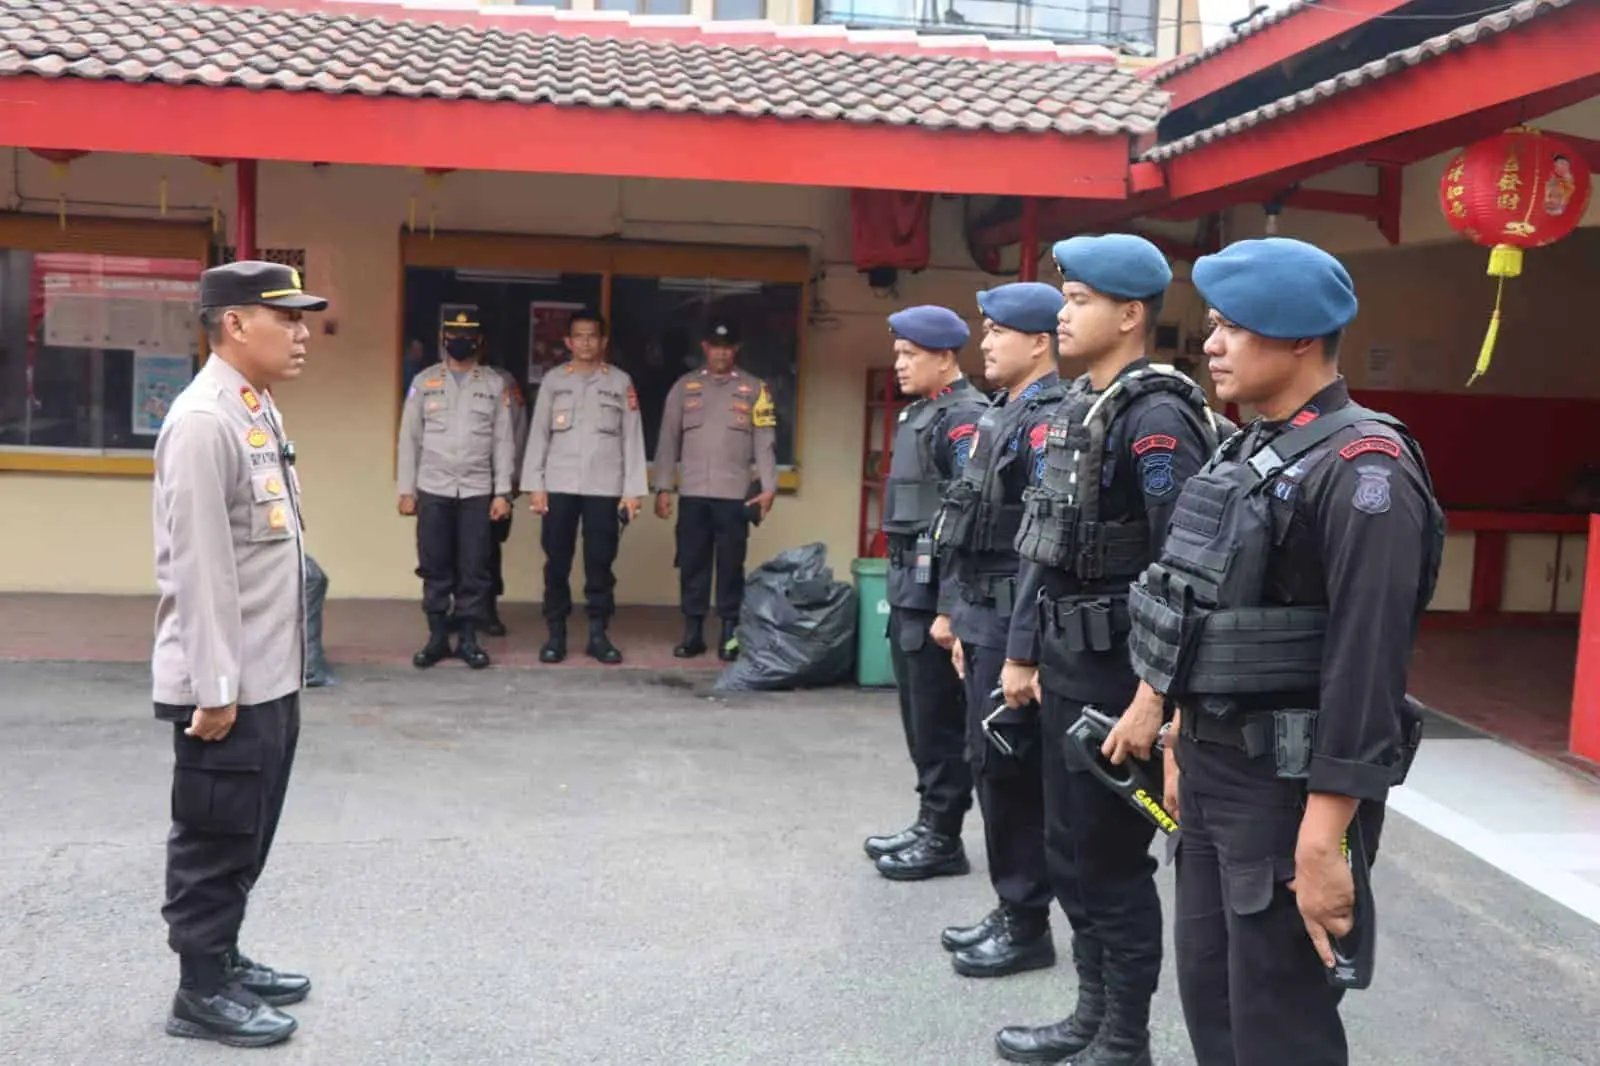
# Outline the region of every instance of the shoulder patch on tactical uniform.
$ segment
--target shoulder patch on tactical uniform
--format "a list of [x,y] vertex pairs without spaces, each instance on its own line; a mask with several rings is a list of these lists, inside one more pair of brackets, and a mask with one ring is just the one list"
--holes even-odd
[[1390,484],[1389,479],[1391,471],[1382,467],[1367,465],[1356,468],[1359,476],[1352,497],[1352,505],[1356,510],[1375,515],[1387,512],[1391,505]]
[[956,426],[949,430],[948,437],[952,442],[958,442],[965,439],[976,437],[976,428],[975,424],[969,423],[965,423]]
[[1049,429],[1048,424],[1040,423],[1032,427],[1029,434],[1029,446],[1031,450],[1038,451],[1044,448]]
[[1397,442],[1387,438],[1375,436],[1367,436],[1352,442],[1341,448],[1338,454],[1348,462],[1363,454],[1377,452],[1397,459],[1401,454],[1401,445]]
[[1175,437],[1164,434],[1151,434],[1139,439],[1133,446],[1134,453],[1141,456],[1151,451],[1160,450],[1171,452],[1176,450],[1178,442]]
[[1172,469],[1173,456],[1172,452],[1149,452],[1139,460],[1142,488],[1147,496],[1163,496],[1175,490],[1175,480]]

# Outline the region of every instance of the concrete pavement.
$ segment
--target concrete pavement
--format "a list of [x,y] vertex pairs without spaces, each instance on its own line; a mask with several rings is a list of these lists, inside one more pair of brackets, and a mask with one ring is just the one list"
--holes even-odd
[[[171,1040],[159,1032],[175,971],[158,914],[171,740],[150,716],[145,669],[132,665],[0,664],[0,1062],[61,1066],[228,1062],[263,1054],[279,1064],[746,1066],[963,1066],[995,1062],[990,1041],[997,1025],[1058,1018],[1072,1003],[1064,921],[1056,922],[1063,964],[1051,971],[983,983],[954,976],[935,938],[942,924],[978,918],[991,904],[976,816],[966,831],[973,876],[905,886],[879,879],[859,848],[862,835],[899,827],[912,812],[911,777],[890,696],[846,690],[709,700],[710,676],[642,672],[344,668],[339,687],[307,693],[297,774],[271,864],[255,895],[243,947],[266,962],[308,969],[318,983],[289,1044],[261,1054]],[[1600,928],[1394,813],[1375,875],[1382,910],[1378,985],[1345,1000],[1354,1062],[1401,1066],[1477,1061],[1502,1066],[1579,1066],[1600,1061],[1591,1024],[1600,1013]],[[1191,1066],[1169,964],[1154,1017],[1157,1064]]]

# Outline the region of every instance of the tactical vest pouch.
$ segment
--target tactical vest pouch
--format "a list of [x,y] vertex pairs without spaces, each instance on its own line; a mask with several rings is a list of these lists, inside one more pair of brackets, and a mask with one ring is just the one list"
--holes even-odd
[[1095,597],[1064,597],[1060,599],[1041,598],[1039,605],[1040,631],[1047,636],[1042,643],[1041,653],[1046,654],[1058,647],[1069,654],[1102,653],[1116,650],[1120,640],[1131,629],[1127,600],[1121,597],[1099,596]]
[[1054,569],[1066,568],[1074,549],[1078,509],[1070,505],[1066,495],[1049,491],[1040,485],[1025,489],[1023,496],[1023,516],[1014,547],[1020,557]]
[[1317,712],[1310,710],[1279,710],[1273,712],[1275,772],[1279,779],[1303,779],[1308,777],[1313,745]]
[[980,486],[962,479],[950,485],[943,498],[943,503],[933,535],[942,548],[965,552],[972,552],[978,550],[973,543],[974,533],[979,527],[980,509]]
[[1167,695],[1207,694],[1216,695],[1242,695],[1315,691],[1320,687],[1324,636],[1329,613],[1324,607],[1266,607],[1215,611],[1198,618],[1199,625],[1192,626],[1194,643],[1186,676],[1178,676],[1176,693],[1168,689]]
[[1159,568],[1153,566],[1145,577],[1130,586],[1127,605],[1133,628],[1128,644],[1132,665],[1137,676],[1157,692],[1174,697],[1182,694],[1181,677],[1187,673],[1185,660],[1192,646],[1190,635],[1187,631],[1185,614],[1171,604],[1183,605],[1183,599],[1175,597],[1169,602],[1164,587],[1153,592],[1149,583],[1153,580],[1164,586]]
[[1019,535],[1023,519],[1023,507],[1019,504],[995,504],[985,503],[979,506],[978,543],[973,549],[980,552],[1010,554],[1014,551],[1014,545]]
[[926,481],[901,481],[891,480],[888,487],[887,512],[884,517],[884,524],[904,528],[926,528],[938,514],[943,501],[942,485]]
[[1082,580],[1098,580],[1136,577],[1150,561],[1149,524],[1143,520],[1117,523],[1082,523],[1077,534],[1079,545],[1077,573]]
[[1171,518],[1163,555],[1191,577],[1198,600],[1207,606],[1226,607],[1261,602],[1273,529],[1270,506],[1264,495],[1248,491],[1254,480],[1253,472],[1241,465],[1220,470],[1202,472],[1189,479]]

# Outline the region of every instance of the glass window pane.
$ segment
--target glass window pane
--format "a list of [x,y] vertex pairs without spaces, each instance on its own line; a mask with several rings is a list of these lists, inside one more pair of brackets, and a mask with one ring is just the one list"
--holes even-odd
[[613,325],[612,360],[632,375],[639,394],[648,454],[654,456],[665,399],[673,383],[686,372],[704,365],[700,341],[711,317],[727,317],[739,325],[744,336],[738,357],[739,367],[765,380],[777,411],[776,449],[779,466],[794,465],[801,285],[794,283],[687,278],[617,277],[613,279],[612,300]]
[[399,401],[403,403],[404,393],[419,370],[440,360],[440,326],[444,315],[469,310],[482,325],[485,362],[508,369],[527,389],[535,388],[546,370],[567,360],[564,342],[568,315],[579,307],[600,308],[603,278],[599,275],[408,267],[406,273],[404,346]]
[[596,0],[596,9],[604,11],[620,11],[635,14],[640,14],[641,0]]
[[0,252],[0,446],[113,452],[146,452],[152,449],[169,405],[192,377],[200,354],[197,298],[200,261],[7,250]]
[[766,0],[715,0],[714,9],[714,18],[720,20],[758,20],[767,18],[767,7]]

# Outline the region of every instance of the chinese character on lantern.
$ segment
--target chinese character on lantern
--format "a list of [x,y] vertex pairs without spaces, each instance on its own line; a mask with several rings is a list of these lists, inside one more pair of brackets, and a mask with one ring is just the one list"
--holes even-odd
[[1464,148],[1447,165],[1440,184],[1441,211],[1451,228],[1475,243],[1492,248],[1487,273],[1498,280],[1496,302],[1480,355],[1469,385],[1487,371],[1498,334],[1501,296],[1505,279],[1520,276],[1524,249],[1542,247],[1569,235],[1585,214],[1591,190],[1591,176],[1584,157],[1569,145],[1532,127],[1517,127]]

